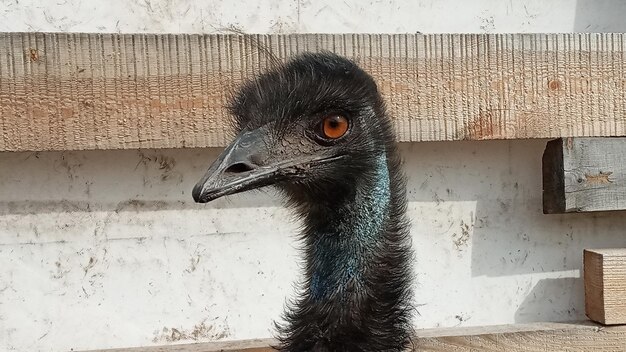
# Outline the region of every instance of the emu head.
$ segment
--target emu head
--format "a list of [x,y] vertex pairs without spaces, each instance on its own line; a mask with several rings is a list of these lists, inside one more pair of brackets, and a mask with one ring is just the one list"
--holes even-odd
[[204,203],[227,195],[272,185],[285,192],[291,200],[299,204],[332,201],[349,195],[360,177],[366,177],[389,143],[393,143],[393,135],[390,122],[385,113],[385,108],[373,79],[350,60],[329,53],[299,55],[282,66],[259,76],[256,80],[246,83],[235,95],[231,103],[230,110],[234,118],[237,136],[210,167],[204,176],[194,188],[193,197],[196,202]]

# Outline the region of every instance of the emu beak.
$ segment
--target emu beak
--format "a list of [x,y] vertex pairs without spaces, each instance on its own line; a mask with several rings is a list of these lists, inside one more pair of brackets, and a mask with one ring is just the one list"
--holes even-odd
[[202,178],[194,187],[192,193],[193,199],[198,203],[206,203],[224,196],[272,185],[283,180],[305,177],[306,171],[313,166],[335,161],[344,158],[344,155],[332,156],[301,155],[288,158],[272,156],[265,138],[268,132],[263,127],[255,130],[242,132],[236,138],[216,159]]
[[272,155],[266,142],[266,138],[268,134],[267,127],[262,127],[255,130],[242,132],[234,140],[211,165],[200,181],[195,186],[192,191],[193,199],[198,203],[206,203],[225,196],[271,185],[284,180],[305,177],[308,169],[317,165],[333,162],[337,160],[344,159],[346,155],[325,156],[301,154],[286,158],[282,155]]
[[280,169],[276,166],[269,165],[265,166],[260,165],[261,161],[267,158],[268,150],[263,137],[265,131],[258,129],[251,131],[245,131],[238,135],[234,141],[228,146],[210,166],[206,173],[193,189],[192,194],[194,200],[199,203],[206,203],[224,196],[273,184],[280,179]]

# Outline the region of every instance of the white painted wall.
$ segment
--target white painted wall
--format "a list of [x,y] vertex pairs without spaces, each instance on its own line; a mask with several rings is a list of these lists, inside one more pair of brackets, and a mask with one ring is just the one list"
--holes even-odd
[[419,31],[425,33],[462,32],[621,32],[625,29],[626,2],[619,0],[367,0],[321,1],[303,0],[218,1],[214,0],[71,0],[44,1],[39,0],[0,0],[0,31],[129,32],[213,33],[233,28],[246,32],[263,33],[319,32],[369,32],[402,33]]
[[[221,200],[207,206],[195,205],[190,198],[191,188],[220,150],[216,149],[42,153],[0,153],[0,348],[9,351],[60,351],[271,336],[271,321],[277,319],[297,277],[295,223],[271,192],[258,192]],[[546,140],[402,144],[409,179],[410,207],[416,251],[418,327],[461,326],[584,318],[580,255],[584,247],[625,246],[626,217],[618,213],[562,215],[546,216],[541,212],[541,156]],[[30,0],[0,0],[0,31],[175,32],[220,32],[232,27],[247,32],[519,32],[626,31],[626,1],[576,1],[428,0],[408,1],[261,1],[256,4],[242,1],[160,0],[65,0],[50,2]]]

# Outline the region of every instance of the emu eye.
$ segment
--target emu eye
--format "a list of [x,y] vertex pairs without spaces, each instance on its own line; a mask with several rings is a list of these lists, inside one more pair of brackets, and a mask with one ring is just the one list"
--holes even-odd
[[322,123],[322,134],[324,138],[331,139],[337,139],[345,135],[348,130],[349,125],[348,120],[346,117],[339,115],[330,115],[325,117]]

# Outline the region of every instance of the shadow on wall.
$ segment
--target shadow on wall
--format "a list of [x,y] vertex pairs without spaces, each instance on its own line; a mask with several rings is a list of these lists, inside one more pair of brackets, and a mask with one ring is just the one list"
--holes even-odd
[[[466,216],[455,219],[441,215],[437,221],[456,220],[443,234],[456,237],[447,238],[461,246],[458,236],[465,236],[471,243],[473,276],[504,276],[537,272],[556,272],[580,269],[583,248],[590,246],[609,246],[624,245],[623,230],[626,226],[626,218],[619,212],[543,215],[542,202],[542,176],[541,159],[547,140],[522,140],[518,141],[498,141],[435,143],[416,145],[405,144],[405,167],[409,176],[408,193],[409,202],[431,202],[445,214],[467,212]],[[462,202],[470,202],[474,204],[471,210],[453,209],[449,207]],[[418,222],[433,220],[422,217]],[[597,233],[597,229],[602,229],[602,234]]]
[[595,0],[577,0],[574,27],[573,31],[585,33],[594,32],[600,32],[617,33],[626,32],[626,2],[621,0],[605,0],[601,1]]
[[[473,295],[477,302],[490,302],[504,294],[511,299],[501,307],[519,307],[514,318],[521,322],[535,320],[541,312],[565,319],[579,319],[583,313],[581,270],[583,249],[593,247],[624,247],[626,243],[623,232],[626,220],[622,213],[544,215],[542,211],[542,186],[541,159],[546,140],[517,140],[509,141],[402,143],[401,149],[408,178],[408,195],[413,226],[412,232],[421,260],[418,264],[431,291],[435,293],[440,285],[451,295]],[[283,203],[271,192],[255,192],[220,200],[207,206],[194,204],[190,195],[191,189],[221,149],[41,153],[0,153],[0,219],[20,228],[4,235],[10,237],[19,230],[22,237],[37,238],[38,234],[32,227],[28,216],[39,216],[43,213],[59,213],[50,221],[49,228],[62,219],[67,222],[68,210],[79,223],[83,213],[101,210],[120,213],[106,229],[106,236],[119,237],[155,232],[180,237],[237,230],[238,223],[224,223],[229,219],[243,216],[275,226],[279,223],[284,232],[291,231],[283,218],[272,219],[278,213],[258,207],[280,207]],[[205,213],[196,215],[219,223],[206,225],[203,219],[182,219],[174,212],[166,212],[156,221],[150,210],[206,209]],[[60,237],[65,229],[50,229],[52,238]],[[210,209],[227,210],[225,221]],[[81,227],[77,225],[76,238],[91,238],[91,233],[78,234]],[[495,285],[474,290],[471,286],[475,281],[477,285]],[[425,304],[439,299],[434,297],[424,300]],[[456,279],[466,285],[459,288]],[[23,218],[14,214],[30,214]],[[439,276],[441,272],[450,272],[445,276]]]
[[195,149],[126,150],[0,153],[0,214],[27,214],[75,212],[110,211],[116,212],[221,208],[244,208],[282,206],[282,201],[270,190],[249,192],[221,199],[206,205],[194,203],[190,193],[193,187],[221,152],[223,148],[199,148]]
[[[593,247],[622,247],[626,245],[623,230],[626,226],[626,219],[621,212],[545,215],[542,209],[542,176],[541,159],[547,140],[524,140],[520,141],[498,141],[439,143],[417,146],[408,145],[405,156],[415,156],[405,162],[410,179],[408,183],[410,202],[427,203],[420,214],[412,214],[416,240],[420,243],[436,243],[438,247],[446,247],[458,257],[471,256],[471,277],[507,277],[508,287],[526,298],[521,302],[509,302],[519,307],[514,318],[516,322],[538,321],[545,314],[552,319],[573,320],[584,318],[584,303],[582,275],[582,249]],[[538,273],[542,278],[536,283],[529,277]],[[427,231],[415,229],[420,226],[431,226]],[[463,260],[450,265],[462,265]],[[490,294],[488,289],[480,294]],[[519,279],[511,281],[512,275]]]
[[555,316],[568,317],[568,320],[575,320],[584,317],[584,310],[580,309],[580,303],[584,301],[584,290],[582,278],[555,278],[553,279],[542,279],[537,282],[519,306],[515,314],[515,322],[520,323],[527,323],[541,321],[549,321]]

